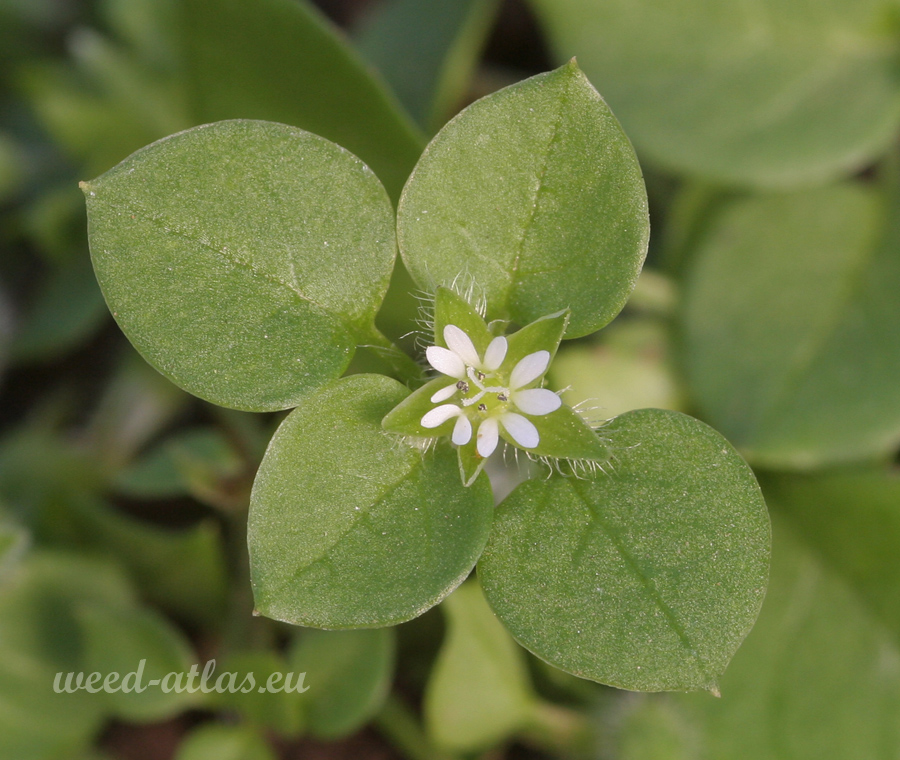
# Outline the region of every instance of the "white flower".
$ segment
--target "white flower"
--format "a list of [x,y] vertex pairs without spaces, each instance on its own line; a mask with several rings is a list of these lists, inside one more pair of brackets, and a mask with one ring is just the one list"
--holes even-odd
[[[501,369],[508,351],[508,343],[505,337],[495,337],[488,346],[482,360],[468,335],[457,326],[451,324],[444,327],[443,335],[447,348],[432,346],[426,350],[426,358],[433,368],[456,381],[433,394],[429,400],[438,405],[423,415],[420,424],[427,429],[435,428],[456,417],[456,422],[451,437],[453,443],[461,446],[471,442],[474,422],[477,426],[476,448],[479,455],[487,458],[497,447],[501,426],[515,443],[525,449],[537,448],[541,437],[534,424],[519,412],[533,416],[543,416],[561,407],[559,396],[544,388],[524,388],[544,375],[549,365],[550,352],[543,350],[528,354],[515,364],[507,379]],[[442,403],[460,394],[459,403]]]

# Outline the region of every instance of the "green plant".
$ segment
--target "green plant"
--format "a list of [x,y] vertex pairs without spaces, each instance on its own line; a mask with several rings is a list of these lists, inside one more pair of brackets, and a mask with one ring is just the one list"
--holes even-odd
[[[254,596],[259,613],[287,622],[332,629],[391,625],[411,619],[437,603],[465,579],[477,561],[487,599],[516,638],[539,656],[575,674],[617,686],[644,690],[716,688],[716,680],[754,621],[764,594],[769,544],[768,516],[751,471],[719,434],[685,415],[649,410],[624,415],[596,431],[540,383],[560,342],[595,332],[620,312],[640,270],[647,244],[646,200],[639,170],[630,146],[606,106],[573,62],[477,101],[441,130],[420,158],[400,198],[396,226],[402,259],[419,287],[432,296],[427,357],[440,376],[422,385],[420,369],[373,326],[395,261],[394,216],[387,194],[367,166],[340,147],[302,130],[268,122],[226,121],[189,130],[148,146],[93,182],[85,183],[93,263],[110,309],[127,335],[150,362],[181,386],[213,402],[255,412],[295,407],[273,438],[253,485],[248,530]],[[500,435],[509,447],[545,464],[550,474],[519,486],[493,515],[491,489],[481,471]],[[387,372],[417,389],[411,394],[397,380],[373,373],[340,378],[359,345],[374,347]]]

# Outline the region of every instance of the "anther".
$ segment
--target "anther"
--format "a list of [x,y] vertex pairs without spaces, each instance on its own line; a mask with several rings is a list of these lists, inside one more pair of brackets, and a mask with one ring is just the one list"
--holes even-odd
[[508,396],[504,393],[498,393],[497,397],[498,401],[503,402],[509,401],[508,400]]
[[478,411],[482,412],[486,412],[487,408],[486,404],[482,403],[478,405]]
[[463,380],[459,380],[456,385],[456,388],[464,393],[469,393],[469,386],[467,382]]

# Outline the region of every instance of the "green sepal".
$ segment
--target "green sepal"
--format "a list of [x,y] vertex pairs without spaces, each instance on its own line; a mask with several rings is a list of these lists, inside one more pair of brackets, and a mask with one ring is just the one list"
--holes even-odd
[[[455,379],[442,375],[427,383],[415,391],[384,417],[382,424],[385,431],[404,435],[430,438],[452,434],[455,417],[434,429],[423,428],[420,423],[423,416],[429,411],[439,405],[430,401],[431,396],[437,391],[453,383]],[[445,403],[453,403],[453,399],[448,399]]]
[[540,350],[547,350],[551,353],[550,361],[552,362],[570,320],[570,311],[566,309],[540,318],[530,323],[508,337],[508,351],[502,368],[510,372],[520,360],[530,354]]
[[443,347],[447,347],[443,337],[443,330],[446,325],[451,324],[460,328],[469,336],[480,356],[482,357],[493,337],[481,315],[464,297],[448,287],[440,286],[435,293],[434,316],[434,344]]
[[[572,408],[564,404],[558,410],[542,416],[523,415],[533,423],[539,432],[540,440],[537,447],[526,451],[538,457],[549,457],[554,459],[587,460],[601,463],[608,460],[610,453],[607,445],[584,419]],[[501,435],[505,436],[501,425]]]
[[463,484],[467,487],[474,483],[478,476],[481,472],[487,460],[477,452],[477,431],[473,429],[473,436],[469,443],[462,446],[457,447],[460,472]]

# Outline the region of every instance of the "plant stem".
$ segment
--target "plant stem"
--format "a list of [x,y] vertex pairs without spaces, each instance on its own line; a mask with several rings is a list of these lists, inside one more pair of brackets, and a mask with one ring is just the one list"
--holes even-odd
[[375,717],[374,722],[379,731],[387,738],[410,760],[459,760],[454,755],[444,752],[433,745],[408,707],[394,695],[389,694],[381,710]]

